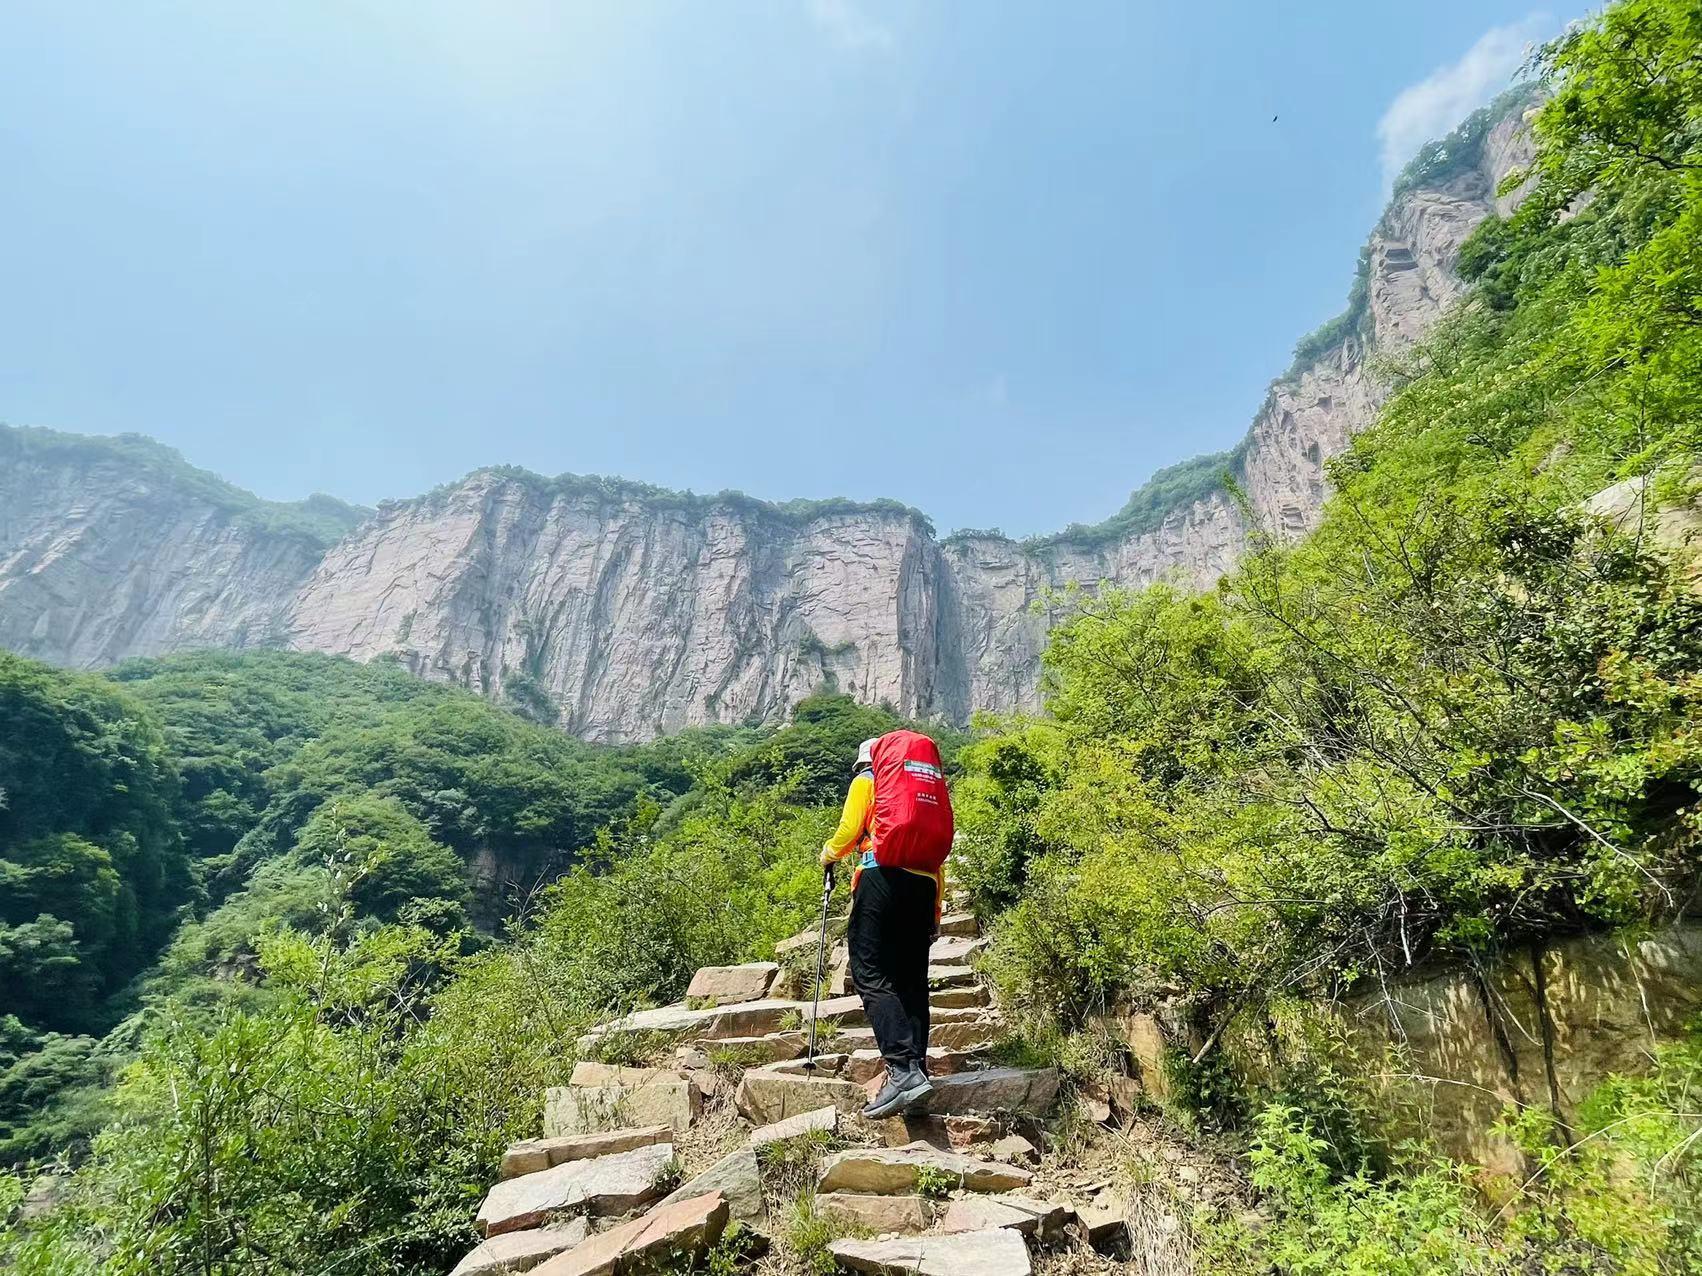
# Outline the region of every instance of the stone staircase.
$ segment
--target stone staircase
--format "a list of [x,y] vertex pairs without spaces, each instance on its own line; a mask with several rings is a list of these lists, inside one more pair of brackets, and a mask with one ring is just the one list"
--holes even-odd
[[[1062,1081],[1056,1070],[1000,1066],[995,1058],[1005,1025],[973,962],[985,944],[970,913],[949,912],[930,954],[932,1094],[917,1112],[873,1123],[859,1114],[884,1079],[884,1067],[858,998],[850,993],[845,945],[834,941],[819,1007],[809,997],[819,939],[813,930],[778,944],[775,961],[699,969],[682,1003],[632,1013],[586,1033],[569,1084],[546,1092],[542,1137],[511,1146],[476,1218],[484,1241],[455,1268],[454,1276],[536,1271],[541,1276],[618,1276],[690,1264],[739,1222],[742,1242],[754,1257],[783,1206],[764,1166],[796,1139],[808,1154],[831,1148],[804,1189],[817,1214],[848,1234],[829,1250],[843,1268],[870,1273],[969,1271],[978,1276],[1028,1276],[1032,1248],[1105,1242],[1115,1220],[1095,1220],[1087,1207],[1027,1197],[1035,1148],[1029,1138],[1056,1103]],[[812,1016],[819,1040],[813,1069],[805,1058]]]

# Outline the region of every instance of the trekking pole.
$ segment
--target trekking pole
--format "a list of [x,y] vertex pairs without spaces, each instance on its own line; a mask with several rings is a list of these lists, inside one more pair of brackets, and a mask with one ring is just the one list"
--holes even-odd
[[834,887],[834,873],[831,865],[825,865],[817,968],[814,989],[814,995],[809,1027],[807,1056],[803,1066],[806,1071],[813,1071],[816,1067],[817,1018],[819,1011],[821,988],[825,975],[827,926],[829,902]]

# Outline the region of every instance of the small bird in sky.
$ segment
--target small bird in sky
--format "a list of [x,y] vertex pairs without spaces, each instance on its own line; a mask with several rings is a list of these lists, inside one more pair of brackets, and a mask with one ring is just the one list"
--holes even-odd
[[1274,123],[1278,121],[1278,114],[1273,114],[1272,121],[1270,122]]

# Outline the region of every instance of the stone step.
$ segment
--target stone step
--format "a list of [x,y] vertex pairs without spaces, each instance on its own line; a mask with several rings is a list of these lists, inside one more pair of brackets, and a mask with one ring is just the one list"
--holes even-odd
[[785,1031],[758,1036],[693,1041],[678,1048],[676,1058],[681,1068],[687,1070],[700,1070],[715,1067],[719,1060],[743,1067],[801,1057],[807,1050],[807,1034],[800,1031]]
[[920,1142],[897,1148],[856,1148],[831,1155],[822,1163],[817,1185],[818,1192],[846,1191],[891,1195],[915,1192],[924,1167],[949,1175],[957,1186],[970,1191],[992,1193],[1007,1192],[1023,1188],[1033,1179],[1030,1171],[997,1161],[985,1161],[945,1151]]
[[638,1088],[660,1081],[676,1081],[684,1078],[681,1070],[673,1067],[635,1067],[605,1064],[587,1060],[576,1062],[568,1084],[581,1087],[620,1086],[628,1088]]
[[501,1180],[548,1169],[556,1165],[632,1150],[636,1148],[671,1141],[673,1130],[669,1124],[615,1130],[601,1133],[526,1140],[510,1146],[503,1155],[499,1172]]
[[580,1216],[563,1224],[505,1233],[486,1239],[464,1257],[449,1276],[502,1276],[531,1270],[548,1259],[573,1248],[586,1239],[590,1230],[588,1217]]
[[1012,1194],[964,1196],[952,1201],[937,1225],[937,1231],[944,1233],[983,1231],[998,1228],[1011,1229],[1044,1245],[1054,1245],[1064,1238],[1066,1229],[1076,1216],[1074,1208],[1060,1203],[1047,1203]]
[[765,1216],[765,1206],[760,1179],[760,1170],[756,1149],[746,1146],[727,1154],[658,1203],[658,1208],[713,1192],[719,1192],[727,1201],[733,1218],[748,1223],[760,1222]]
[[693,1008],[677,1005],[638,1011],[599,1027],[582,1037],[578,1043],[581,1055],[591,1055],[603,1039],[611,1035],[630,1033],[672,1038],[709,1041],[767,1035],[785,1030],[787,1018],[807,1016],[810,1011],[810,1002],[776,998],[765,999],[722,1006]]
[[686,993],[688,1002],[701,1002],[714,1005],[755,1001],[768,997],[781,967],[776,962],[757,962],[728,966],[703,967],[696,971]]
[[874,1234],[911,1234],[928,1230],[931,1214],[928,1200],[918,1195],[879,1195],[843,1192],[817,1193],[814,1199],[815,1210],[821,1217]]
[[979,1112],[1010,1112],[1033,1116],[1045,1115],[1055,1101],[1061,1081],[1059,1070],[1053,1068],[1033,1069],[997,1067],[971,1070],[933,1078],[933,1092],[920,1103],[919,1111],[932,1114],[957,1114]]
[[[984,1062],[985,1054],[977,1050],[957,1050],[941,1046],[933,1046],[927,1051],[929,1077],[938,1078],[968,1070]],[[883,1077],[886,1063],[877,1049],[863,1049],[849,1053],[837,1074],[859,1084],[865,1084]]]
[[694,1080],[669,1072],[637,1085],[612,1084],[555,1086],[545,1091],[544,1116],[544,1137],[551,1139],[601,1132],[625,1126],[644,1125],[668,1125],[677,1133],[685,1133],[701,1111],[704,1096]]
[[972,913],[961,911],[956,912],[947,912],[941,919],[939,930],[940,935],[951,937],[974,937],[980,934],[979,924]]
[[753,1147],[760,1147],[800,1137],[817,1131],[829,1134],[837,1133],[840,1111],[831,1105],[821,1108],[801,1113],[751,1131],[748,1142]]
[[932,989],[950,988],[975,984],[979,983],[979,977],[973,968],[967,965],[929,965],[929,984]]
[[829,1253],[842,1267],[875,1276],[1032,1276],[1032,1262],[1026,1242],[1016,1231],[1002,1228],[985,1231],[878,1238],[873,1240],[842,1239],[829,1243]]
[[674,1156],[672,1143],[659,1143],[616,1154],[564,1163],[541,1171],[498,1182],[487,1193],[475,1219],[481,1235],[488,1237],[540,1227],[554,1214],[570,1210],[596,1215],[621,1214],[650,1202],[661,1194],[656,1188],[661,1173]]
[[819,1077],[778,1071],[771,1068],[757,1068],[745,1071],[735,1095],[735,1104],[739,1112],[754,1124],[768,1125],[829,1106],[849,1115],[860,1111],[870,1101],[863,1086],[832,1077]]
[[930,1005],[935,1010],[985,1007],[991,1004],[991,995],[986,987],[979,985],[967,986],[935,990],[930,993]]
[[930,946],[929,959],[930,965],[953,965],[966,963],[985,949],[988,941],[982,937],[948,935],[937,940]]
[[651,1209],[648,1213],[591,1237],[533,1270],[536,1276],[614,1276],[618,1273],[634,1273],[664,1267],[675,1261],[688,1271],[695,1264],[695,1260],[719,1241],[730,1219],[730,1206],[720,1193],[714,1192]]

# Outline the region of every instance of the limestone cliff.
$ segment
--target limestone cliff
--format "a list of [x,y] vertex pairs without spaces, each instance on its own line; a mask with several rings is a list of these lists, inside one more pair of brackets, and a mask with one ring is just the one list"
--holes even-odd
[[368,659],[394,657],[418,672],[518,703],[591,740],[631,741],[694,724],[774,718],[824,683],[918,716],[964,720],[973,711],[1035,707],[1048,618],[1034,608],[1064,584],[1140,586],[1162,578],[1202,586],[1231,568],[1255,532],[1290,537],[1315,526],[1325,495],[1325,462],[1373,419],[1385,395],[1372,359],[1421,337],[1463,290],[1454,266],[1462,239],[1496,204],[1499,178],[1529,157],[1519,111],[1504,109],[1453,152],[1437,175],[1401,186],[1368,243],[1350,312],[1273,387],[1242,445],[1225,459],[1246,495],[1246,512],[1224,491],[1211,462],[1195,466],[1183,497],[1162,505],[1137,495],[1117,519],[1028,542],[970,532],[938,541],[924,516],[888,502],[768,504],[733,495],[702,499],[616,482],[488,469],[420,499],[360,512],[319,498],[299,506],[274,506],[232,489],[145,440],[97,441],[0,427],[0,646],[59,663],[90,668],[134,656],[201,646],[287,645]]

